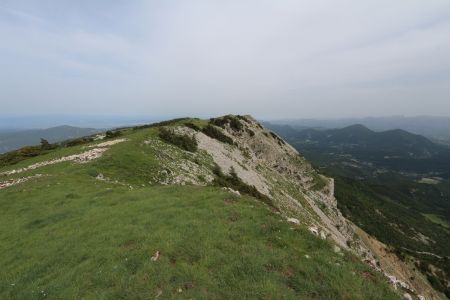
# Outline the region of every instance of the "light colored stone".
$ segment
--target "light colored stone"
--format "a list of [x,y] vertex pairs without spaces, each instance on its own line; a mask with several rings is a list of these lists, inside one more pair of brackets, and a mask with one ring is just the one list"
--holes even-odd
[[317,236],[319,235],[319,229],[315,226],[310,226],[308,229],[311,233]]
[[26,182],[26,181],[43,176],[42,174],[36,174],[36,175],[25,177],[23,177],[15,179],[11,179],[7,181],[1,182],[0,183],[0,189],[8,188],[9,187]]
[[405,300],[413,300],[412,296],[408,293],[404,293],[404,295],[403,296]]
[[298,219],[294,218],[289,218],[286,220],[290,223],[292,223],[298,225],[300,224],[300,221]]

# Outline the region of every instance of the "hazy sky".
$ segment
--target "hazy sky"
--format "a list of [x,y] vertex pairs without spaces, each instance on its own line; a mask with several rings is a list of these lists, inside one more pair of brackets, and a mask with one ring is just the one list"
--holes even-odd
[[126,0],[0,0],[0,113],[97,113],[206,116],[229,113],[252,114],[258,117],[300,117],[315,118],[405,114],[450,115],[450,1],[418,0],[327,0],[280,0],[221,0],[138,1]]

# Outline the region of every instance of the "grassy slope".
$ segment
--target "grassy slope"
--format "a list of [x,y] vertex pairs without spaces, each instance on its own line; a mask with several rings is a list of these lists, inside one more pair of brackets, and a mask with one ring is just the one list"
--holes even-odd
[[[246,196],[236,199],[219,188],[187,186],[143,186],[158,164],[151,152],[141,145],[142,141],[155,136],[155,129],[144,129],[126,136],[130,141],[113,146],[100,160],[83,165],[64,163],[33,171],[50,175],[0,191],[0,266],[0,299],[36,299],[45,298],[58,299],[101,298],[147,299],[156,297],[159,289],[163,292],[159,299],[178,298],[211,299],[275,298],[296,299],[393,299],[397,296],[388,288],[383,279],[349,255],[342,257],[334,253],[330,244],[316,238],[301,228],[291,230],[291,226],[254,199]],[[93,176],[99,172],[133,185],[134,189],[121,185],[96,180]],[[32,160],[41,160],[71,151],[64,149]],[[158,249],[162,255],[158,262],[152,262],[150,258]]]
[[445,228],[446,230],[447,228],[447,232],[449,232],[448,229],[450,229],[450,222],[446,220],[442,217],[434,214],[423,214],[426,218],[432,222]]

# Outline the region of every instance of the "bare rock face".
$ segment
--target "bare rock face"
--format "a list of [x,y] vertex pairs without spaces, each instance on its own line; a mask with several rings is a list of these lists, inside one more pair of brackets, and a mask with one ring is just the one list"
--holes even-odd
[[[217,128],[234,140],[234,145],[225,144],[202,133],[186,127],[178,128],[180,132],[196,136],[199,148],[207,152],[226,175],[232,169],[244,183],[255,187],[261,193],[269,197],[285,217],[298,219],[302,224],[317,228],[317,236],[325,238],[332,238],[341,248],[349,249],[349,245],[358,244],[353,239],[354,233],[349,222],[343,217],[337,208],[337,203],[334,197],[334,181],[317,173],[305,159],[291,146],[274,133],[263,128],[256,120],[249,116],[225,116],[215,123],[221,124]],[[354,248],[361,252],[359,246]]]

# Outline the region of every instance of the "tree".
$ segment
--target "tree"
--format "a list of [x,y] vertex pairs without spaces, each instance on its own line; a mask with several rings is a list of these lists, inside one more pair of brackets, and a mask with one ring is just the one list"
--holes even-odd
[[43,150],[49,150],[53,148],[52,146],[46,139],[42,138],[41,137],[40,143],[42,151]]

